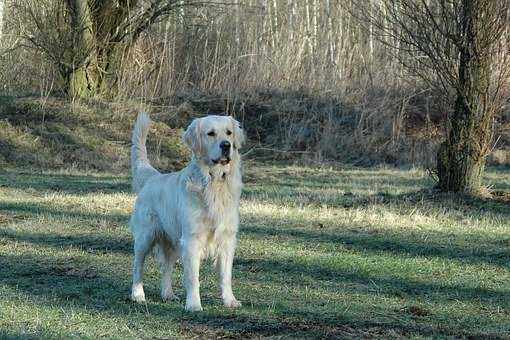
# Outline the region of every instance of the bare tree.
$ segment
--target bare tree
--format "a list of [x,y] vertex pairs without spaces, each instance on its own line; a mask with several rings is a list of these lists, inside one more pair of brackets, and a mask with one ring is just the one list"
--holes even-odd
[[182,6],[201,6],[205,2],[189,0],[185,2],[178,0],[109,0],[105,1],[91,0],[13,0],[12,8],[19,19],[19,30],[23,39],[31,46],[39,50],[56,65],[65,83],[65,88],[72,97],[109,96],[114,94],[117,87],[117,74],[123,55],[129,50],[144,31]]
[[508,77],[507,67],[499,67],[494,62],[496,56],[506,53],[502,38],[508,24],[508,1],[478,0],[381,0],[381,6],[377,9],[372,6],[372,11],[365,9],[351,9],[355,16],[375,30],[382,42],[400,50],[395,54],[406,68],[433,86],[441,86],[452,105],[453,114],[448,117],[446,141],[441,144],[437,156],[437,171],[439,188],[444,191],[450,191],[471,193],[480,191],[486,156],[489,152],[492,134],[493,119],[500,106],[501,91]]

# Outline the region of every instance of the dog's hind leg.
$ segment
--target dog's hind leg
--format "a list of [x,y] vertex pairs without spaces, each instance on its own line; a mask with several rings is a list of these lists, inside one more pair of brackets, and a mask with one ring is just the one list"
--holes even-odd
[[141,303],[145,302],[145,297],[142,280],[143,278],[144,264],[146,256],[151,249],[153,245],[154,239],[154,234],[149,231],[136,235],[134,243],[134,250],[133,273],[133,282],[132,286],[131,299],[136,302]]
[[164,300],[177,300],[178,298],[174,293],[172,287],[172,275],[174,268],[176,262],[178,258],[178,253],[169,241],[165,239],[161,239],[157,241],[154,250],[154,254],[157,261],[159,265],[161,274],[161,298]]

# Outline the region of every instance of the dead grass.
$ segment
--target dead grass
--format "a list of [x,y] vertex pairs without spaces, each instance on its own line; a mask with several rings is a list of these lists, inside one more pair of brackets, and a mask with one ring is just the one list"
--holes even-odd
[[[54,169],[71,168],[109,171],[114,172],[125,171],[129,162],[129,155],[131,127],[138,111],[148,108],[141,104],[129,103],[121,105],[113,103],[93,102],[70,102],[56,98],[28,97],[24,98],[0,97],[0,164],[9,167],[34,167]],[[163,123],[157,122],[153,127],[153,133],[149,142],[150,153],[155,164],[162,168],[171,169],[182,164],[188,152],[181,146],[180,137],[182,131],[178,128],[174,129]]]
[[[261,90],[226,98],[219,93],[188,92],[144,104],[133,102],[111,103],[96,101],[69,102],[55,97],[0,97],[0,165],[13,167],[20,166],[58,169],[63,168],[91,169],[113,172],[126,171],[129,163],[130,136],[132,123],[140,110],[148,111],[155,122],[148,143],[153,163],[163,169],[171,170],[181,166],[189,155],[179,139],[182,131],[194,117],[210,114],[234,114],[243,124],[250,141],[245,155],[251,159],[296,161],[307,164],[321,164],[339,161],[355,165],[372,166],[379,164],[425,166],[434,167],[436,143],[442,139],[438,127],[441,118],[425,129],[419,102],[403,104],[396,98],[403,93],[393,93],[389,90],[376,92],[373,98],[350,95],[344,97],[316,94],[305,91],[275,91]],[[489,164],[506,165],[506,140],[504,138],[488,159]],[[404,117],[392,117],[390,113],[403,111],[415,112]]]

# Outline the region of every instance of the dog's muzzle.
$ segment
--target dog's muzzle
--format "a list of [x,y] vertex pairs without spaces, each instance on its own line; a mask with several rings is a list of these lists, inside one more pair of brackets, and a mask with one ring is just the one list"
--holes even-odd
[[231,144],[230,142],[225,140],[226,141],[222,141],[219,146],[221,150],[222,154],[222,156],[229,157],[230,153]]
[[213,158],[212,163],[217,164],[225,165],[229,163],[231,159],[230,158],[231,142],[225,140],[221,142],[219,146],[221,150],[221,157],[215,160]]
[[229,164],[231,160],[230,157],[225,157],[227,158],[222,157],[218,159],[214,159],[211,161],[215,164],[218,164],[225,165]]

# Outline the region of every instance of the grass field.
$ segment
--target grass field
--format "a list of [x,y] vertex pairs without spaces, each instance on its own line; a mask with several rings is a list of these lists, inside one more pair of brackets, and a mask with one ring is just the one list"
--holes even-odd
[[[139,306],[129,301],[132,242],[126,223],[133,203],[128,177],[71,172],[34,173],[22,169],[5,172],[0,176],[0,337],[63,337],[154,338],[191,337],[200,338],[281,336],[285,338],[456,337],[481,337],[504,338],[510,335],[510,202],[438,195],[424,189],[432,186],[426,174],[420,170],[364,169],[334,167],[321,169],[251,163],[246,165],[245,187],[241,209],[242,220],[239,245],[234,266],[234,291],[244,306],[237,311],[222,307],[212,266],[206,262],[201,268],[201,290],[204,313],[192,314],[183,311],[184,293],[180,280],[180,267],[174,280],[181,301],[164,303],[159,297],[159,276],[155,264],[150,259],[145,283],[148,303]],[[494,190],[510,191],[510,171],[492,169],[487,174],[487,181]]]

